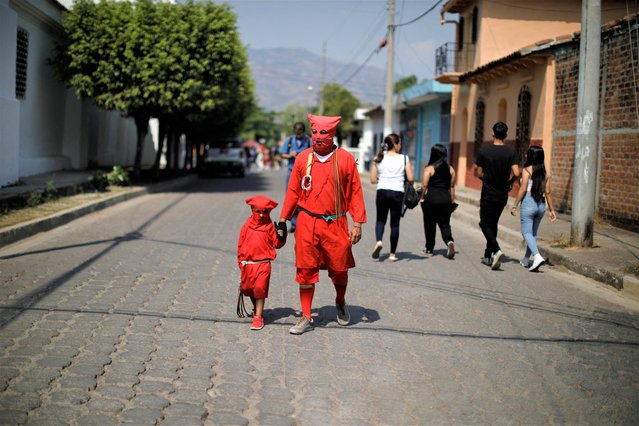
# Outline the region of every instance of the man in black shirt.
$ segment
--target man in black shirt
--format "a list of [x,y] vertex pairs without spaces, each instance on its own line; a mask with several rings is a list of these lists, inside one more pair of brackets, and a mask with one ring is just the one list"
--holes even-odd
[[493,127],[493,144],[481,148],[476,158],[477,176],[483,181],[480,202],[480,227],[485,237],[487,243],[482,262],[490,266],[494,271],[500,267],[503,254],[497,241],[498,222],[501,214],[508,201],[508,193],[511,187],[511,182],[520,175],[515,150],[511,147],[504,145],[504,141],[507,135],[508,127],[504,122],[497,122]]

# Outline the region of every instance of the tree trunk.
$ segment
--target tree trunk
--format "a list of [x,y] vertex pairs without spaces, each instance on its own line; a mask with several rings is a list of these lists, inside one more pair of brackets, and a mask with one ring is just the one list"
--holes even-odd
[[159,119],[159,131],[158,150],[155,157],[154,166],[154,170],[157,177],[159,175],[160,163],[164,147],[165,141],[166,136],[167,138],[167,127],[165,119]]
[[185,162],[184,162],[182,170],[187,172],[190,168],[192,159],[192,144],[191,139],[188,134],[185,134]]
[[148,122],[150,118],[149,114],[143,113],[139,113],[134,116],[137,132],[137,139],[136,152],[134,164],[134,174],[139,177],[141,170],[141,163],[145,138],[148,133]]

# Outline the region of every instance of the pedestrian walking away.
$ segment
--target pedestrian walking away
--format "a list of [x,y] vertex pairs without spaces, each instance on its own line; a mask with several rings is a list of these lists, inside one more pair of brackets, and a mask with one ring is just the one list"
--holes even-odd
[[265,300],[268,296],[271,272],[271,263],[276,257],[276,250],[284,246],[286,242],[286,228],[277,231],[270,217],[270,211],[279,204],[267,196],[259,195],[244,200],[251,208],[251,215],[246,220],[241,229],[238,242],[237,259],[241,274],[240,294],[238,302],[238,316],[244,316],[241,307],[243,303],[243,296],[249,296],[253,305],[253,318],[251,330],[259,330],[263,328],[264,324],[263,312]]
[[[280,151],[280,157],[287,160],[287,171],[285,181],[285,191],[286,191],[294,164],[298,154],[311,147],[311,140],[305,132],[305,124],[302,122],[296,122],[293,127],[293,135],[288,137],[281,146]],[[295,232],[296,227],[297,217],[299,212],[296,210],[291,220],[289,232]]]
[[383,234],[390,212],[390,253],[388,260],[394,262],[398,260],[396,253],[399,239],[401,218],[404,195],[404,183],[407,179],[412,185],[414,177],[409,158],[401,153],[401,139],[397,134],[391,133],[384,138],[382,145],[373,162],[370,177],[370,183],[377,184],[376,197],[376,220],[375,229],[376,243],[372,253],[372,259],[379,259],[380,253],[383,247]]
[[476,160],[476,174],[482,181],[482,186],[480,198],[480,227],[486,240],[486,245],[482,262],[490,266],[494,271],[500,267],[503,255],[497,240],[498,225],[500,217],[508,201],[508,193],[514,180],[519,176],[519,169],[514,148],[505,145],[504,142],[507,136],[508,128],[504,122],[497,122],[493,127],[493,143],[483,147],[479,150]]
[[422,211],[425,237],[425,247],[422,251],[423,255],[432,255],[435,246],[436,232],[436,226],[438,226],[447,249],[447,257],[452,260],[455,255],[455,246],[450,224],[450,218],[454,208],[455,186],[455,170],[447,161],[448,154],[445,145],[437,144],[431,148],[429,163],[424,169],[422,184],[423,191],[420,201]]
[[[348,281],[348,269],[355,266],[351,247],[361,239],[361,225],[366,222],[366,213],[362,188],[355,159],[349,152],[334,145],[333,140],[340,117],[316,116],[309,114],[312,132],[312,147],[300,153],[294,165],[283,205],[278,229],[286,229],[286,220],[291,219],[296,209],[300,210],[295,237],[295,252],[296,278],[299,288],[302,317],[289,331],[293,334],[302,334],[313,329],[313,321],[311,315],[312,303],[316,284],[319,280],[319,269],[326,269],[336,291],[335,301],[338,325],[345,326],[350,323],[350,315],[345,298]],[[349,232],[347,213],[352,217],[353,225]]]
[[[551,222],[556,221],[556,215],[553,207],[550,182],[550,177],[546,170],[544,162],[545,158],[543,148],[539,146],[530,146],[527,152],[526,161],[523,168],[520,187],[511,211],[511,215],[516,215],[518,207],[520,205],[520,217],[521,231],[526,243],[526,253],[519,263],[533,273],[546,261],[539,252],[536,240],[538,230],[546,209],[548,209]],[[531,263],[529,258],[533,256]]]

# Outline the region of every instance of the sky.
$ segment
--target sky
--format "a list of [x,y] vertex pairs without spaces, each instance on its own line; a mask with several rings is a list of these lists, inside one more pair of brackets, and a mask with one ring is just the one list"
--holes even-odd
[[[321,55],[323,43],[326,42],[327,56],[334,60],[361,65],[385,37],[389,17],[387,0],[226,0],[238,17],[240,36],[244,44],[254,49],[282,47],[306,49]],[[441,25],[439,14],[443,1],[428,14],[414,23],[396,28],[394,74],[401,76],[416,75],[419,81],[435,76],[435,50],[444,43],[454,41],[454,24]],[[413,20],[436,4],[439,0],[395,0],[395,25]],[[386,48],[371,56],[368,64],[385,70],[387,58]],[[344,82],[350,75],[339,75],[340,70],[327,70],[327,81]]]

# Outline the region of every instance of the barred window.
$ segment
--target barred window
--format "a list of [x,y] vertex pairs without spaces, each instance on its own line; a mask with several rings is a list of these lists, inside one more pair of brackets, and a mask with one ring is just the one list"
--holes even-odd
[[19,27],[17,31],[16,67],[16,98],[20,99],[24,99],[26,95],[27,75],[27,67],[29,36],[27,31]]
[[525,158],[530,142],[530,124],[531,102],[531,94],[527,86],[523,86],[520,90],[518,98],[517,124],[516,133],[516,148],[518,161],[520,165],[524,165]]

